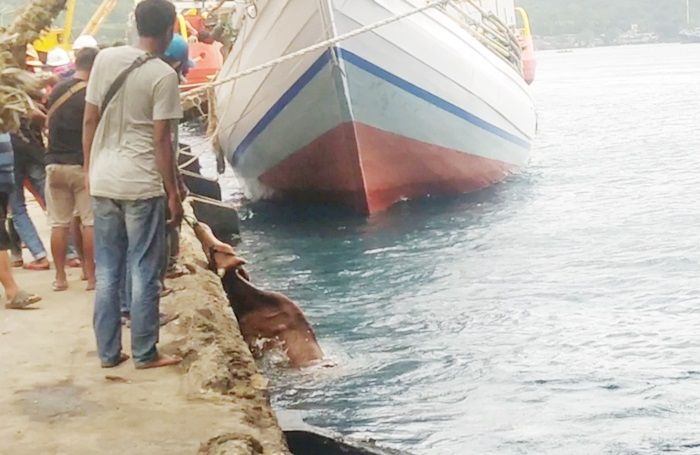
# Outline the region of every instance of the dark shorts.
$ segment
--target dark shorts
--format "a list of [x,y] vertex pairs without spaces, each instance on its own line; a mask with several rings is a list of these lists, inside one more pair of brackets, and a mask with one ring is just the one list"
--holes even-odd
[[10,249],[11,241],[7,229],[7,219],[9,199],[9,193],[0,192],[0,251],[6,251]]

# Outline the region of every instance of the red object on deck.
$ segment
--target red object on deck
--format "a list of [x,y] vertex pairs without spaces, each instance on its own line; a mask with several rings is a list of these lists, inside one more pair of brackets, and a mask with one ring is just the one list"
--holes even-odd
[[521,37],[522,57],[523,77],[528,84],[532,84],[534,82],[536,75],[536,67],[537,65],[533,37],[531,36]]
[[338,126],[295,153],[260,177],[261,182],[274,190],[278,196],[309,201],[339,202],[365,214],[383,211],[398,201],[430,195],[458,194],[482,189],[505,178],[515,166],[503,162],[465,153],[401,136],[360,123],[349,122]]
[[202,84],[208,82],[212,77],[216,75],[223,65],[223,56],[221,53],[221,44],[217,42],[210,44],[199,42],[189,43],[189,59],[194,63],[194,67],[189,70],[186,79],[188,84]]

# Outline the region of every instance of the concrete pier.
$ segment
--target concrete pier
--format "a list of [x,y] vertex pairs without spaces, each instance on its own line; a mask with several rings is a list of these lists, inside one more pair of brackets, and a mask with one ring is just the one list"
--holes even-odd
[[[192,273],[167,283],[176,291],[161,302],[161,312],[179,315],[177,319],[161,329],[161,351],[183,355],[184,361],[181,366],[154,370],[136,371],[130,361],[114,369],[101,369],[96,355],[92,323],[93,293],[86,292],[76,269],[69,271],[70,290],[60,293],[51,291],[54,271],[32,272],[15,269],[20,286],[45,298],[34,310],[17,311],[0,308],[0,408],[3,414],[0,429],[1,452],[17,454],[161,454],[288,454],[283,436],[267,398],[266,379],[261,375],[240,334],[217,277],[206,270],[204,256],[190,229],[183,227],[181,263]],[[30,211],[48,249],[48,223],[36,202],[30,202]],[[125,352],[130,353],[129,330],[125,328],[123,334]]]

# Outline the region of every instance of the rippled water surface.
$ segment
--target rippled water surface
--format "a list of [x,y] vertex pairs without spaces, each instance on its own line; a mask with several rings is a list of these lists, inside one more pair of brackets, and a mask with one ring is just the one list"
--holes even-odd
[[276,407],[303,410],[310,423],[419,454],[514,453],[620,454],[673,452],[700,453],[700,114],[700,46],[661,45],[540,53],[538,80],[534,86],[540,117],[540,131],[530,165],[520,176],[482,193],[445,200],[428,200],[402,204],[379,216],[361,219],[317,208],[252,207],[245,212],[243,253],[252,260],[251,273],[261,285],[287,293],[302,305],[325,350],[339,365],[335,368],[272,375]]

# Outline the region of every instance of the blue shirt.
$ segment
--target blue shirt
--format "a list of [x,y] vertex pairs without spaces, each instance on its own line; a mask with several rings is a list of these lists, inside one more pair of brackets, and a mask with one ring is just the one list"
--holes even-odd
[[0,192],[5,193],[11,193],[14,187],[14,157],[10,134],[6,133],[0,133]]

